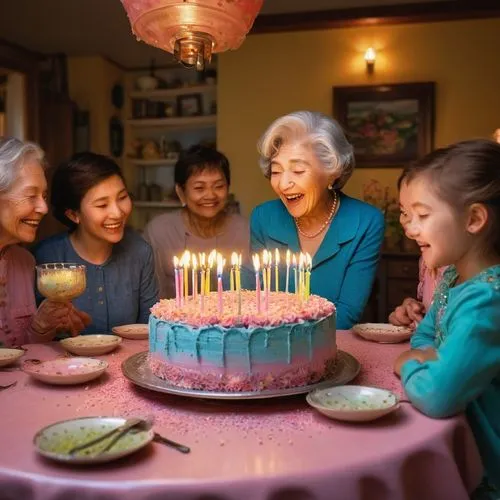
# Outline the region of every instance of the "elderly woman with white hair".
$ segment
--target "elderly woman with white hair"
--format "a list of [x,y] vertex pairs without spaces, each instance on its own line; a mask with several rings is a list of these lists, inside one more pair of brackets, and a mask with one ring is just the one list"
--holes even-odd
[[47,185],[43,167],[43,152],[35,143],[23,142],[14,138],[0,138],[0,344],[7,346],[20,345],[28,341],[50,341],[58,332],[68,332],[74,335],[81,331],[90,320],[89,316],[77,310],[70,303],[64,304],[45,300],[36,308],[34,290],[34,279],[35,261],[29,251],[16,244],[33,242],[40,222],[48,210],[46,202]]
[[251,239],[253,251],[277,248],[285,251],[309,253],[312,257],[311,292],[328,299],[337,306],[337,329],[348,329],[360,319],[372,288],[384,234],[384,221],[382,213],[375,207],[341,193],[342,189],[353,172],[354,164],[353,149],[336,121],[320,113],[302,111],[289,114],[274,121],[259,141],[260,165],[279,199],[263,203],[255,208],[251,217]]

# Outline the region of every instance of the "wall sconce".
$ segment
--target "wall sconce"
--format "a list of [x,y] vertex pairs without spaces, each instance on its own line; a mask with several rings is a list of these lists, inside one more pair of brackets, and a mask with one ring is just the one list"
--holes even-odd
[[368,74],[373,74],[374,70],[375,62],[376,58],[376,54],[375,50],[371,47],[366,50],[364,57],[366,64],[366,70]]

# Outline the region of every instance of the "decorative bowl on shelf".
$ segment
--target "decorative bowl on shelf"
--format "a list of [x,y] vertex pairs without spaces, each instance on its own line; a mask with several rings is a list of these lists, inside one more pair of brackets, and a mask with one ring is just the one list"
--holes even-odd
[[148,91],[155,90],[158,86],[158,79],[153,76],[145,75],[137,78],[136,83],[138,88],[142,91]]
[[70,301],[79,296],[85,291],[86,285],[86,269],[84,265],[72,263],[49,263],[36,266],[37,272],[37,286],[39,291],[44,297],[53,301],[62,302]]

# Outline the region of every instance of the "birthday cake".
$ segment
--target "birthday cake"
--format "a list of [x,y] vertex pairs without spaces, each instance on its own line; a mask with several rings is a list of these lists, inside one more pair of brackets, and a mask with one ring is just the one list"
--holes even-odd
[[254,291],[236,291],[212,292],[202,297],[187,297],[181,308],[175,299],[161,300],[152,307],[149,323],[149,362],[152,372],[157,376],[180,388],[233,392],[284,389],[307,385],[319,381],[334,368],[337,350],[336,345],[335,308],[331,302],[314,294],[303,300],[294,294],[282,292],[270,292],[261,308],[256,302]]

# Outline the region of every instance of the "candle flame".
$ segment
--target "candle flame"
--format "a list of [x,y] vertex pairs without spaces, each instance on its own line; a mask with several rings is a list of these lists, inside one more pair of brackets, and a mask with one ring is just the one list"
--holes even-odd
[[242,261],[242,256],[240,253],[238,256],[238,267],[241,267]]
[[212,268],[216,260],[217,253],[215,249],[213,250],[212,250],[208,256],[208,267],[211,268]]
[[304,268],[305,258],[304,254],[301,252],[299,256],[299,269],[303,269]]
[[231,257],[231,265],[234,267],[238,265],[238,256],[236,252],[232,252]]
[[291,258],[291,253],[289,249],[287,249],[286,254],[286,264],[288,268],[290,266]]
[[176,256],[174,256],[173,259],[174,269],[178,269],[179,267],[179,258]]
[[267,267],[267,266],[269,262],[269,258],[267,249],[264,249],[262,253],[262,263],[263,267]]
[[296,254],[293,254],[292,259],[292,263],[295,268],[297,265],[297,261]]
[[280,253],[278,248],[276,248],[275,251],[275,264],[278,265],[279,265],[280,261]]
[[195,254],[193,252],[192,257],[192,266],[193,270],[197,270],[198,264],[197,259]]
[[219,277],[222,276],[223,270],[223,268],[225,264],[225,258],[224,260],[221,254],[217,254],[217,273]]
[[189,268],[190,264],[191,255],[189,251],[190,250],[185,250],[182,256],[181,260],[183,267]]
[[260,269],[260,259],[258,254],[254,254],[252,257],[253,264],[255,272],[258,273]]
[[204,252],[199,254],[199,260],[200,266],[201,268],[205,268],[206,264],[206,254]]
[[305,254],[306,265],[307,271],[310,271],[312,267],[312,258],[310,254],[308,253]]

